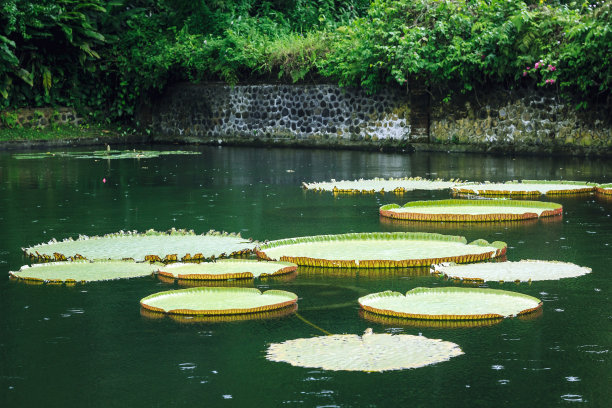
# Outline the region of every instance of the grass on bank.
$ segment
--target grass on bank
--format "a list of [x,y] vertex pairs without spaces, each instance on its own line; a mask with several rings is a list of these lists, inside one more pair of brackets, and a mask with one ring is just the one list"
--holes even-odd
[[94,139],[100,137],[107,138],[125,136],[125,134],[96,125],[86,125],[82,126],[68,125],[62,125],[43,128],[29,127],[0,128],[0,142],[15,141],[46,141],[61,140],[84,139]]

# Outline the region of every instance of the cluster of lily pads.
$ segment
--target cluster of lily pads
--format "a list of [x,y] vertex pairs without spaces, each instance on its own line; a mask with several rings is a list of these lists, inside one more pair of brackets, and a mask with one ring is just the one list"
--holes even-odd
[[171,150],[167,151],[135,150],[137,149],[127,150],[122,150],[106,149],[108,150],[90,151],[49,152],[39,153],[22,153],[14,154],[13,158],[20,160],[31,159],[56,158],[96,159],[141,159],[156,158],[165,155],[193,155],[200,154],[199,152]]
[[[93,281],[147,276],[153,274],[163,281],[188,283],[201,282],[205,286],[159,292],[141,299],[141,313],[149,317],[170,316],[179,321],[216,321],[283,316],[296,312],[298,295],[282,290],[261,291],[236,285],[237,281],[299,274],[298,267],[329,271],[346,270],[373,270],[414,267],[429,267],[433,275],[443,275],[448,279],[479,284],[489,281],[528,281],[577,277],[592,270],[569,263],[538,261],[476,263],[504,258],[507,250],[506,242],[479,239],[469,243],[464,237],[429,233],[357,233],[288,238],[262,243],[243,238],[238,234],[210,231],[204,234],[174,229],[169,231],[121,232],[98,237],[83,236],[31,246],[22,250],[35,262],[43,262],[9,273],[12,278],[35,284],[74,284]],[[539,299],[516,292],[475,287],[446,287],[442,288],[416,288],[404,294],[391,291],[372,293],[357,299],[364,319],[380,322],[395,319],[421,324],[458,325],[476,326],[496,323],[506,318],[534,315],[542,311],[542,303]],[[421,336],[376,334],[368,330],[362,335],[336,335],[292,340],[268,346],[267,358],[272,361],[283,361],[295,365],[336,370],[380,371],[419,367],[447,360],[463,353],[457,344]],[[448,222],[460,221],[477,222],[519,221],[542,217],[562,216],[562,205],[547,202],[491,199],[464,199],[410,202],[403,206],[393,204],[380,207],[380,216],[405,220]],[[578,182],[524,182],[468,184],[455,180],[448,181],[413,178],[364,181],[303,184],[305,188],[330,191],[335,193],[389,191],[399,193],[415,189],[450,189],[459,194],[478,195],[533,196],[541,194],[564,194],[596,191],[610,195],[612,186]],[[212,282],[229,282],[229,285],[208,285]]]

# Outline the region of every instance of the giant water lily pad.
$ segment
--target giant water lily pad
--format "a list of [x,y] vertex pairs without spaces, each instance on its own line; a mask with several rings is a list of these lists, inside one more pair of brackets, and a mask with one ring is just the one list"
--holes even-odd
[[424,336],[381,334],[374,334],[367,330],[363,336],[348,334],[296,339],[270,345],[267,351],[266,358],[271,361],[288,363],[294,366],[332,370],[378,372],[394,370],[417,368],[446,361],[463,353],[457,344],[437,339],[430,339]]
[[99,261],[95,262],[85,261],[75,261],[73,262],[55,262],[43,264],[36,264],[32,266],[23,266],[18,272],[9,272],[11,277],[28,281],[35,281],[51,283],[69,283],[99,281],[140,277],[151,275],[156,271],[158,267],[147,262],[143,263],[138,263],[131,261]]
[[540,300],[534,297],[514,292],[493,289],[445,287],[443,288],[416,288],[407,292],[405,296],[398,292],[387,291],[370,294],[360,298],[358,302],[364,310],[382,315],[416,319],[445,320],[496,319],[526,314],[538,310],[542,304]]
[[62,152],[30,153],[13,154],[13,158],[22,160],[23,159],[63,158],[92,159],[134,159],[132,158],[143,159],[154,158],[165,155],[193,155],[200,154],[199,152],[187,151],[159,151],[139,150],[134,149],[130,150],[105,150],[85,152],[84,151]]
[[354,233],[335,235],[325,235],[294,238],[272,241],[260,246],[256,251],[258,257],[268,260],[277,260],[291,262],[305,266],[352,268],[376,268],[424,266],[451,261],[461,263],[482,261],[494,258],[505,254],[506,244],[499,241],[490,244],[484,240],[477,240],[469,244],[464,237],[427,233],[399,232],[401,233]]
[[402,206],[391,204],[382,206],[379,211],[381,216],[398,219],[422,221],[459,222],[506,221],[521,220],[558,215],[562,214],[562,205],[554,203],[535,201],[513,200],[452,200],[418,201],[410,202]]
[[206,234],[197,235],[193,231],[179,230],[173,230],[166,232],[159,232],[150,230],[144,233],[126,232],[91,237],[81,236],[75,240],[71,238],[60,241],[55,240],[23,249],[25,253],[35,260],[44,261],[74,259],[127,259],[171,262],[179,260],[186,261],[196,260],[197,261],[250,252],[254,249],[255,243],[243,238],[238,234],[232,234],[210,231]]
[[558,181],[536,180],[524,180],[520,182],[516,181],[512,181],[504,183],[470,183],[452,187],[454,193],[462,195],[471,194],[487,196],[488,195],[511,196],[528,196],[551,195],[561,195],[587,193],[595,191],[598,184],[579,181]]
[[226,315],[263,312],[279,309],[294,305],[297,301],[297,295],[290,292],[278,290],[269,290],[263,293],[255,288],[198,287],[194,288],[160,292],[143,298],[140,303],[142,307],[151,311],[176,315]]
[[192,263],[177,263],[167,265],[160,269],[159,275],[184,280],[217,280],[240,279],[246,279],[269,276],[275,276],[290,273],[296,271],[298,265],[288,262],[265,262],[254,260],[218,260],[220,261],[196,264]]
[[407,191],[418,190],[439,190],[446,189],[462,183],[458,180],[453,180],[445,181],[440,179],[434,180],[430,180],[416,177],[414,178],[395,178],[386,179],[382,178],[351,180],[353,181],[345,180],[339,181],[333,180],[325,182],[302,183],[304,189],[318,191],[330,191],[336,193],[365,193],[386,192],[403,193]]
[[584,275],[591,272],[591,268],[583,267],[571,263],[551,261],[525,260],[518,262],[509,262],[487,263],[467,265],[434,265],[432,268],[432,273],[441,274],[451,279],[458,279],[475,282],[494,281],[523,281],[556,280],[563,278],[576,277]]

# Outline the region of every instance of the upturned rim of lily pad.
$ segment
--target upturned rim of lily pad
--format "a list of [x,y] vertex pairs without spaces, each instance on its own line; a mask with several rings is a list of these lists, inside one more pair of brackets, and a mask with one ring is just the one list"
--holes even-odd
[[[154,275],[158,266],[147,262],[140,262],[115,260],[97,261],[79,260],[81,261],[64,261],[39,264],[27,265],[22,266],[19,271],[9,271],[10,278],[32,283],[63,284],[71,285],[79,283],[125,279],[145,277]],[[101,274],[96,277],[95,273]]]
[[[495,183],[487,181],[483,183],[473,182],[462,184],[451,188],[453,193],[461,195],[469,194],[470,195],[493,196],[529,196],[550,195],[554,196],[561,195],[569,195],[590,193],[595,191],[598,185],[597,183],[578,181],[556,180],[522,180],[520,181],[514,180],[511,181]],[[534,186],[538,185],[542,186],[551,185],[575,186],[574,188],[560,189],[553,189],[542,191]],[[520,186],[525,189],[504,189],[504,186]],[[474,186],[483,187],[477,189]]]
[[396,259],[326,259],[314,256],[304,256],[282,255],[277,260],[291,262],[301,266],[336,268],[399,268],[428,266],[439,263],[448,262],[467,263],[488,260],[505,255],[508,246],[505,242],[497,241],[490,243],[484,239],[480,239],[467,243],[466,237],[437,234],[433,233],[395,232],[391,233],[381,232],[373,233],[349,233],[343,234],[310,236],[282,239],[265,243],[254,249],[259,258],[271,261],[276,261],[269,254],[271,250],[279,247],[315,243],[335,243],[339,242],[346,243],[346,250],[351,250],[351,242],[361,241],[365,242],[370,241],[387,242],[392,241],[404,243],[408,241],[430,241],[432,245],[436,242],[447,242],[476,247],[489,247],[491,251],[455,255],[420,258]]
[[141,308],[140,312],[142,316],[148,319],[155,320],[169,318],[174,321],[181,324],[214,323],[222,323],[246,321],[275,319],[285,317],[295,313],[298,309],[297,303],[295,303],[281,308],[268,311],[236,314],[218,315],[187,315],[162,313],[144,308]]
[[397,326],[417,328],[452,329],[487,327],[501,323],[505,319],[501,318],[495,318],[475,320],[442,320],[420,319],[415,319],[385,315],[368,311],[360,308],[359,313],[360,317],[370,322],[390,326]]
[[[171,315],[194,316],[213,316],[243,314],[265,312],[283,308],[297,303],[297,294],[280,290],[269,290],[262,292],[256,288],[232,287],[198,287],[196,288],[182,289],[159,292],[142,298],[140,302],[141,307],[151,311]],[[189,301],[181,298],[188,298],[192,296],[199,298],[195,303],[200,307],[193,309]],[[223,305],[232,304],[231,308]],[[214,299],[215,296],[221,299]]]
[[[297,264],[289,262],[251,260],[247,259],[224,259],[213,262],[203,263],[173,263],[159,268],[158,275],[173,279],[196,281],[205,280],[207,281],[263,278],[283,275],[295,272],[298,268]],[[181,273],[181,269],[183,270],[192,273]],[[256,271],[264,267],[265,271]]]
[[[545,217],[557,216],[562,214],[563,208],[561,204],[537,201],[517,200],[487,200],[447,199],[443,200],[411,201],[402,206],[395,204],[388,204],[380,207],[379,212],[381,216],[396,219],[415,221],[454,222],[483,222],[516,221]],[[475,206],[482,208],[491,207],[491,211],[484,213],[462,213],[448,211],[453,208],[470,207]],[[523,208],[536,209],[542,210],[538,213],[528,209],[522,212],[503,212],[509,208],[519,210]],[[419,211],[419,209],[430,209],[435,208],[440,209],[436,212],[429,212]]]
[[612,196],[612,183],[607,183],[609,184],[599,184],[596,189],[597,193],[601,195]]
[[[437,264],[431,266],[431,274],[442,275],[448,279],[479,284],[488,281],[511,282],[526,282],[575,278],[592,272],[591,268],[577,265],[569,262],[537,260],[523,260],[519,261],[512,261],[493,263],[484,263],[468,265],[460,265],[452,263],[448,264]],[[491,276],[495,277],[493,280]]]
[[[91,236],[81,235],[76,239],[70,237],[60,241],[53,239],[46,243],[39,244],[21,249],[34,262],[45,262],[75,260],[105,260],[109,259],[122,260],[130,260],[169,263],[174,262],[199,262],[240,255],[249,254],[253,251],[257,243],[249,239],[242,238],[239,233],[222,232],[211,230],[204,234],[196,234],[193,230],[179,229],[172,229],[165,232],[157,231],[151,229],[144,232],[132,231],[121,231],[100,236]],[[119,245],[119,249],[112,250],[108,250],[109,245],[113,240],[142,239],[151,239],[157,237],[166,237],[174,239],[177,237],[227,240],[229,239],[234,241],[231,246],[222,246],[212,254],[199,252],[191,255],[195,251],[189,248],[182,249],[180,253],[167,253],[168,247],[164,247],[160,253],[153,253],[145,248],[137,251],[136,257],[119,255],[125,249],[126,245]],[[93,246],[94,250],[107,249],[106,254],[101,256],[90,256],[87,250],[92,251],[87,246]],[[75,246],[67,253],[60,252],[62,246]],[[79,250],[78,246],[82,243],[86,245]],[[174,252],[180,246],[169,249]],[[198,250],[203,248],[199,247],[193,249]]]
[[[520,293],[503,290],[486,288],[442,287],[435,288],[418,287],[403,294],[393,291],[386,291],[369,294],[358,299],[361,308],[369,312],[386,316],[399,317],[411,319],[438,320],[466,320],[499,319],[524,315],[538,311],[544,305],[540,299]],[[457,295],[465,297],[469,295],[470,301],[474,301],[478,297],[492,299],[497,296],[499,302],[503,298],[504,307],[509,309],[503,314],[496,310],[481,311],[477,313],[467,310],[461,310],[469,306],[461,303],[462,298],[457,299]],[[453,312],[439,313],[429,313],[421,311],[423,309],[446,306],[444,301]]]
[[[428,179],[420,177],[405,177],[403,178],[379,178],[337,181],[333,179],[329,181],[320,182],[302,183],[304,189],[318,192],[327,191],[336,194],[369,194],[390,192],[397,194],[402,194],[408,191],[419,190],[440,190],[447,189],[454,185],[462,184],[464,182],[459,180]],[[387,184],[387,190],[385,190],[384,184]]]

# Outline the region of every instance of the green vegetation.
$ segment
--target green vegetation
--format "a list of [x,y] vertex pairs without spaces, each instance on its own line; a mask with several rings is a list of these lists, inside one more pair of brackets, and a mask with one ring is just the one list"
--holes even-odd
[[87,126],[64,125],[44,128],[29,128],[23,127],[3,128],[0,124],[0,141],[16,141],[53,140],[60,140],[73,139],[92,138],[117,136],[118,133],[113,132],[102,126],[97,125]]
[[422,0],[328,0],[240,0],[233,2],[214,0],[87,0],[6,0],[0,7],[0,109],[51,106],[70,106],[97,122],[122,122],[137,126],[135,110],[168,85],[180,81],[221,80],[231,84],[261,79],[270,80],[298,81],[326,79],[344,85],[362,86],[371,91],[388,84],[423,83],[450,96],[455,92],[468,92],[480,86],[497,83],[509,86],[545,86],[572,97],[582,107],[595,103],[609,103],[612,80],[612,36],[610,2],[591,0],[582,1]]

